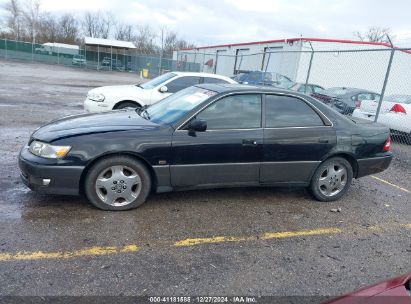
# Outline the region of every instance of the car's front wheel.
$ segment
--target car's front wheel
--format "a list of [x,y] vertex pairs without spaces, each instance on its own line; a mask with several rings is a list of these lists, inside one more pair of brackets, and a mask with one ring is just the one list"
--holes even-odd
[[149,172],[144,164],[128,156],[117,156],[115,157],[105,158],[99,161],[91,167],[86,176],[84,188],[87,197],[95,207],[105,210],[126,210],[135,208],[144,203],[151,189],[151,180]]
[[333,157],[323,162],[316,170],[312,178],[310,186],[310,191],[317,200],[326,202],[338,200],[340,198],[348,191],[353,177],[353,170],[351,164],[346,159],[339,157]]
[[115,106],[114,109],[118,109],[135,108],[139,108],[141,107],[137,104],[133,102],[121,102],[121,103]]

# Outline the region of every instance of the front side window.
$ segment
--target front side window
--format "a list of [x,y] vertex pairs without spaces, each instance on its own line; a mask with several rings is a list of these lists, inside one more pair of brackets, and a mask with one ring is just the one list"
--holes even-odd
[[169,93],[175,93],[183,89],[199,84],[200,80],[200,77],[190,76],[184,76],[173,80],[167,84],[166,84]]
[[141,88],[146,89],[151,89],[156,87],[168,80],[169,80],[177,76],[176,74],[172,73],[167,73],[162,75],[161,75],[143,84],[139,85]]
[[261,128],[261,95],[257,94],[240,94],[225,97],[214,103],[197,115],[197,119],[201,119],[207,121],[207,130],[230,129],[242,129]]
[[307,104],[304,101],[294,97],[275,95],[266,95],[266,127],[272,128],[293,127],[302,127],[323,126],[324,124],[319,115]]

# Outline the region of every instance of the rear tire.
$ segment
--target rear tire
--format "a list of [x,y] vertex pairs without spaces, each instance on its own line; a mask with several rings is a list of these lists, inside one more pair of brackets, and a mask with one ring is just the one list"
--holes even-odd
[[86,195],[90,202],[96,207],[103,210],[127,210],[135,208],[144,203],[151,190],[151,179],[150,174],[145,165],[139,161],[127,156],[116,156],[102,159],[92,166],[86,175],[84,187]]
[[142,107],[137,104],[133,102],[123,102],[119,104],[114,107],[114,109],[118,109],[133,108],[138,108]]
[[326,202],[334,201],[340,199],[349,189],[353,176],[353,170],[351,164],[346,159],[339,157],[333,157],[325,161],[318,167],[313,176],[311,182],[309,189],[313,196],[319,201]]

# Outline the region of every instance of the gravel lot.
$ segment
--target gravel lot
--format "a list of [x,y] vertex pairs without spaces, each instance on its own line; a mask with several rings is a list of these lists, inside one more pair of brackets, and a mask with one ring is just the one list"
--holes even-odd
[[[104,212],[91,207],[84,198],[40,195],[31,192],[20,182],[17,158],[19,150],[27,141],[32,130],[51,120],[62,116],[82,113],[82,102],[87,91],[95,86],[138,83],[138,74],[88,71],[58,66],[0,60],[0,160],[0,295],[255,295],[318,295],[333,296],[411,271],[411,193],[411,168],[396,160],[387,171],[373,177],[354,180],[348,195],[340,201],[332,203],[321,203],[312,199],[304,189],[284,188],[240,188],[183,192],[152,195],[142,207],[128,212]],[[176,246],[177,241],[196,238],[213,238],[203,244]],[[306,232],[294,236],[275,234],[270,237],[261,237],[268,233],[308,231],[319,231],[311,235]],[[97,254],[80,251],[92,247],[105,248],[106,252]],[[37,252],[72,252],[67,255],[45,256]],[[135,244],[139,247],[126,252],[116,252],[128,244]],[[411,147],[394,145],[394,149],[411,152]],[[20,252],[26,252],[30,258],[24,259]],[[331,232],[321,232],[323,228],[332,228]]]

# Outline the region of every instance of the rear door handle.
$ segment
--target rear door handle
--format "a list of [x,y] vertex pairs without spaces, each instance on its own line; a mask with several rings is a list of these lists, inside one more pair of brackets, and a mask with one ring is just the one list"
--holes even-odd
[[327,138],[320,138],[319,141],[319,143],[329,143],[329,139]]
[[242,141],[242,145],[245,146],[255,146],[257,145],[257,141],[253,139],[243,139]]

